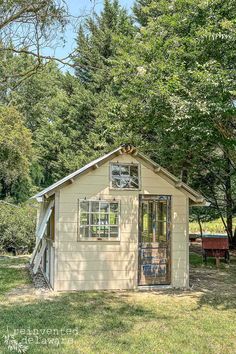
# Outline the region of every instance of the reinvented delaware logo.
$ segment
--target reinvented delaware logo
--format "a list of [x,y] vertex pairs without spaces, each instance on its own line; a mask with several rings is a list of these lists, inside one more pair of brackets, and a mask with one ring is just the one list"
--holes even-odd
[[28,348],[28,346],[27,345],[16,340],[14,336],[9,334],[8,335],[4,335],[4,343],[7,347],[8,350],[12,352],[22,353],[23,354],[27,352]]

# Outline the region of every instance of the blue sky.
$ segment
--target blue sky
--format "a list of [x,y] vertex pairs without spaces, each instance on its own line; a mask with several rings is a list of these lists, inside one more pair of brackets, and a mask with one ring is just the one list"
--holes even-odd
[[[78,16],[82,14],[88,14],[92,12],[94,7],[97,13],[102,10],[103,4],[103,0],[66,0],[70,13],[74,16]],[[61,45],[56,48],[55,53],[52,49],[48,48],[43,51],[48,54],[57,56],[58,58],[62,58],[66,57],[70,53],[71,53],[74,47],[75,43],[75,39],[76,35],[74,26],[68,26],[65,32],[63,35],[65,43],[64,45]],[[120,4],[128,10],[130,10],[135,0],[120,0]]]

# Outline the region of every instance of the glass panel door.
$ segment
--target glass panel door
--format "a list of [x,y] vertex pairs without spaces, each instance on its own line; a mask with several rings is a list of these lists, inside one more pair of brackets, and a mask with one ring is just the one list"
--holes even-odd
[[142,195],[140,198],[140,206],[139,208],[140,212],[139,235],[139,285],[147,285],[170,284],[170,239],[171,205],[171,196],[156,196]]

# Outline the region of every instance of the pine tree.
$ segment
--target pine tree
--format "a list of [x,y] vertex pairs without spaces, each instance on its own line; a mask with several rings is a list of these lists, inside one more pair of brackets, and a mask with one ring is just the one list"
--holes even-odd
[[116,38],[123,35],[126,36],[133,34],[134,29],[132,25],[131,17],[127,14],[126,10],[122,8],[117,0],[104,0],[104,10],[98,15],[97,14],[87,20],[84,25],[80,27],[77,38],[77,51],[74,60],[76,67],[75,73],[82,83],[97,93],[104,88],[109,83],[110,77],[109,69],[111,66],[110,60],[116,54]]
[[146,26],[149,18],[150,18],[150,4],[151,4],[153,0],[136,0],[133,6],[133,12],[135,16],[136,21],[142,26]]

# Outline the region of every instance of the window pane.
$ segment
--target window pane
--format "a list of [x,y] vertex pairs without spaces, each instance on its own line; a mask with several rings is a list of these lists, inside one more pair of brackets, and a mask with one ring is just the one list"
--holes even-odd
[[84,201],[80,203],[80,208],[82,212],[89,212],[89,202],[88,201]]
[[101,213],[100,216],[100,224],[103,225],[108,225],[109,223],[109,215],[108,213],[104,214],[106,213]]
[[122,165],[120,166],[121,170],[121,176],[129,176],[130,174],[129,169],[129,165]]
[[94,213],[92,214],[91,215],[91,225],[99,225],[99,213]]
[[108,213],[109,211],[109,203],[105,202],[101,202],[100,205],[100,210],[101,212],[105,212]]
[[101,226],[100,231],[100,237],[107,238],[108,238],[109,232],[109,226],[103,227],[105,226]]
[[117,212],[118,210],[118,203],[110,203],[110,211],[113,212]]
[[166,222],[159,221],[158,223],[157,221],[157,238],[159,242],[163,242],[166,241]]
[[87,226],[85,227],[80,227],[80,237],[83,238],[88,238],[89,236],[89,227]]
[[138,188],[139,186],[138,178],[134,177],[130,179],[130,188]]
[[148,232],[148,220],[149,222],[148,215],[148,204],[147,202],[143,202],[142,205],[142,242],[147,242],[149,241]]
[[129,188],[129,178],[123,178],[121,179],[120,180],[120,188]]
[[99,237],[100,231],[100,227],[98,226],[91,226],[90,229],[91,237]]
[[112,176],[119,176],[120,174],[120,165],[118,165],[112,164]]
[[139,186],[138,166],[131,165],[130,168],[130,187],[133,188],[138,188]]
[[132,177],[136,177],[138,180],[138,166],[134,165],[130,165],[130,176]]
[[92,201],[91,204],[91,211],[94,212],[98,212],[99,210],[99,202],[95,201]]
[[87,213],[81,213],[80,216],[80,224],[83,225],[89,225],[89,214]]
[[155,240],[154,228],[152,227],[154,226],[153,223],[154,204],[152,201],[148,201],[148,232],[149,242],[157,242],[157,240]]
[[118,238],[118,227],[110,227],[110,237],[112,238],[116,238],[114,237]]
[[167,209],[167,205],[165,201],[163,202],[159,202],[161,201],[157,202],[157,217],[159,221],[165,221],[166,219]]
[[109,221],[110,225],[118,225],[118,214],[113,212],[111,212],[110,215],[110,223]]
[[115,188],[120,188],[120,179],[116,178],[113,177],[112,182],[112,187]]

